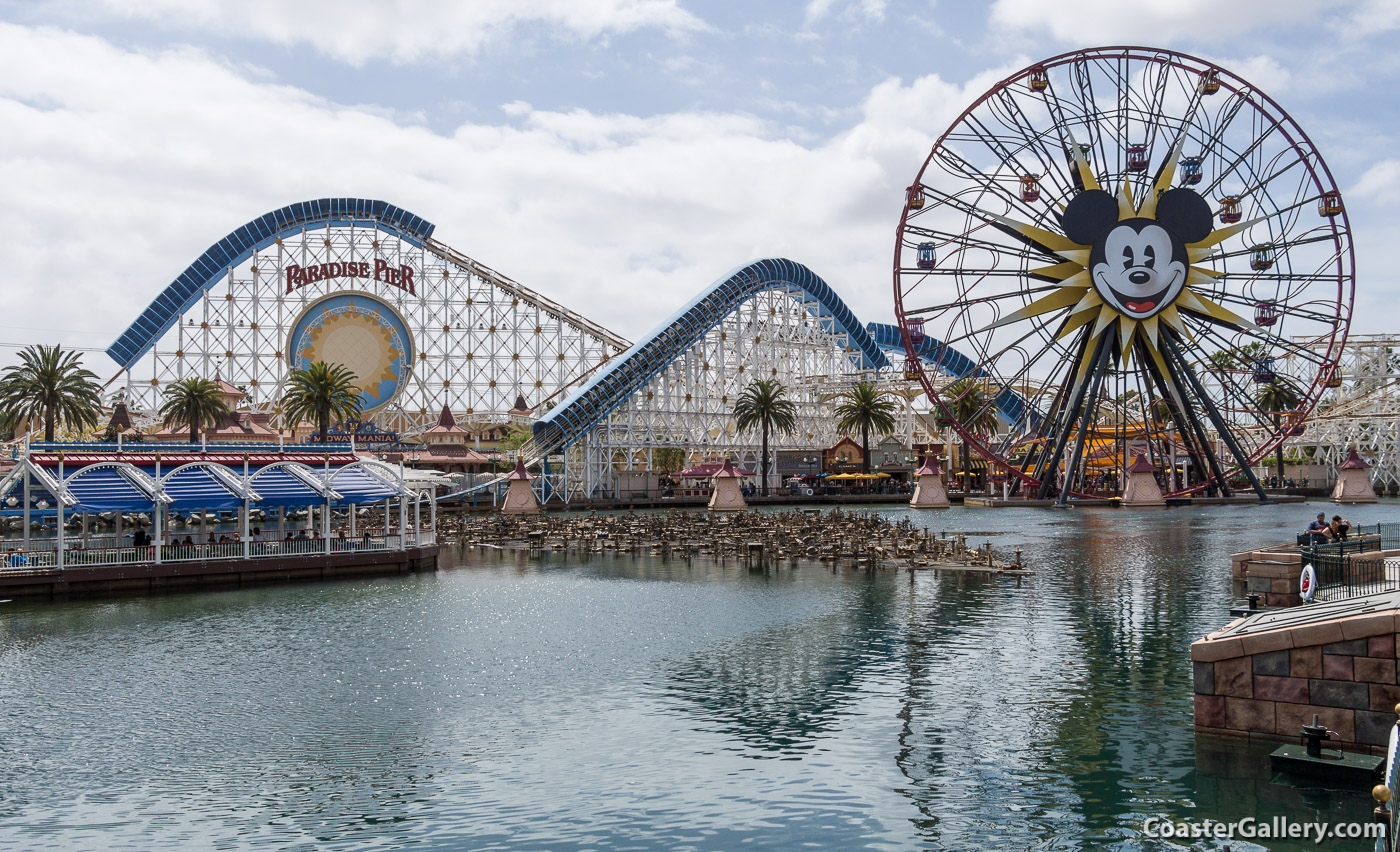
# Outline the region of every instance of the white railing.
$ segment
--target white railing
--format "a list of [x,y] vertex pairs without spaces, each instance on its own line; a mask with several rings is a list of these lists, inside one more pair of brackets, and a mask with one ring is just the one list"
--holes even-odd
[[[391,552],[436,543],[434,530],[407,530],[407,535],[362,534],[355,537],[336,535],[329,540],[315,537],[256,540],[248,543],[248,556],[253,559],[367,552]],[[64,540],[64,568],[78,568],[115,565],[153,564],[156,558],[154,546],[135,547],[131,546],[93,547],[91,541]],[[52,539],[38,540],[0,540],[0,573],[12,573],[16,571],[52,571],[56,566],[56,541]],[[244,559],[244,543],[239,541],[196,543],[174,543],[161,546],[161,563],[180,563]]]

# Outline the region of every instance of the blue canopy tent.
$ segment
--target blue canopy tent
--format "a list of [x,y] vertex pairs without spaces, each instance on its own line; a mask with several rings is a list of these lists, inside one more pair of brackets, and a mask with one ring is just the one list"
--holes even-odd
[[382,477],[366,466],[358,465],[349,465],[321,476],[340,496],[339,502],[344,504],[375,503],[394,498],[408,496],[408,492],[395,483]]
[[[260,468],[249,477],[250,483],[257,491],[260,504],[265,507],[305,507],[325,503],[327,496],[327,489],[312,469],[299,463],[278,463]],[[337,499],[339,495],[331,491],[332,500]]]
[[89,465],[66,477],[64,484],[74,499],[70,509],[78,512],[137,511],[152,511],[157,501],[155,482],[129,463]]
[[162,477],[162,488],[170,500],[170,507],[177,509],[230,509],[240,507],[246,498],[256,503],[259,495],[248,489],[223,466],[197,463],[178,468]]

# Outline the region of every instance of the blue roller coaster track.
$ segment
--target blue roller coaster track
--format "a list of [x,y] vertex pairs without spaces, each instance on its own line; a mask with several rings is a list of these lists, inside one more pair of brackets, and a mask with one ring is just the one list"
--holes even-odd
[[374,227],[419,247],[432,235],[435,225],[403,209],[383,201],[353,198],[326,198],[289,205],[264,215],[235,230],[209,248],[164,290],[106,352],[125,370],[147,352],[212,285],[258,250],[271,245],[277,238],[295,235],[305,227],[355,224]]
[[[904,345],[897,326],[877,323],[862,326],[851,310],[826,282],[804,265],[787,259],[771,258],[757,261],[736,269],[716,281],[597,374],[533,425],[533,435],[536,448],[545,453],[561,451],[579,440],[746,301],[764,290],[782,288],[799,293],[807,310],[817,317],[830,317],[836,330],[848,336],[854,366],[863,369],[878,369],[890,366],[886,351],[904,355]],[[919,357],[939,371],[959,378],[988,375],[972,359],[932,338],[924,337],[917,348]],[[993,400],[999,417],[1011,427],[1022,423],[1028,409],[1027,401],[1010,388],[1003,388]]]
[[[920,359],[941,373],[960,379],[970,377],[984,378],[991,375],[969,357],[938,340],[924,335],[915,350]],[[1007,425],[1014,428],[1023,423],[1029,409],[1031,412],[1030,424],[1039,421],[1039,415],[1020,394],[1009,388],[1002,388],[994,398],[994,405],[1000,419]],[[867,325],[867,332],[883,350],[904,355],[905,348],[899,327],[891,324],[871,323]]]
[[889,366],[888,358],[851,311],[830,286],[806,266],[788,259],[768,258],[737,268],[715,282],[657,327],[533,425],[535,445],[547,452],[560,450],[572,445],[746,301],[764,290],[785,289],[801,295],[804,306],[815,317],[830,318],[836,331],[847,334],[854,364],[861,369],[877,369]]

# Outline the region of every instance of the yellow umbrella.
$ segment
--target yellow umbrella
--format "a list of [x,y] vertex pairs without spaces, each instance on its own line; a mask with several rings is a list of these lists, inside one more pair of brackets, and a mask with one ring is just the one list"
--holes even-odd
[[826,477],[830,480],[852,480],[861,478],[861,474],[842,473]]

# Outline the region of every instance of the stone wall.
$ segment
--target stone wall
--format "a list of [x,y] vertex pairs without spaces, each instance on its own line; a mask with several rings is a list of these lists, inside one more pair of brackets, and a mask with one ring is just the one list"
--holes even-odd
[[1300,595],[1300,581],[1302,569],[1302,553],[1296,545],[1233,554],[1231,560],[1232,593],[1239,598],[1250,594],[1261,595],[1261,603],[1266,606],[1277,607],[1300,606],[1303,602]]
[[1397,652],[1400,648],[1400,611],[1387,611],[1235,636],[1220,636],[1243,619],[1192,644],[1195,701],[1194,715],[1197,732],[1275,741],[1297,741],[1302,724],[1310,724],[1314,715],[1339,735],[1343,748],[1381,753],[1395,723],[1400,691],[1397,681]]

